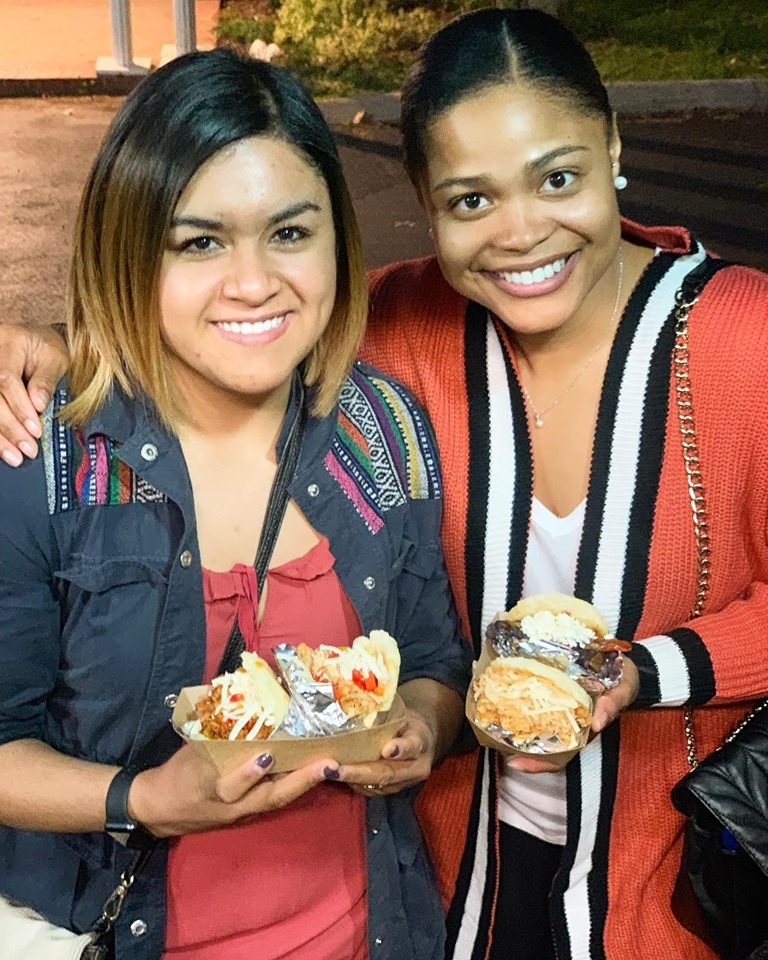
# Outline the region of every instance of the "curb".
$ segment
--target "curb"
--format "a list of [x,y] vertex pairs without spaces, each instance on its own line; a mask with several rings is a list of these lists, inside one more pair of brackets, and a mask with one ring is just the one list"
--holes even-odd
[[[607,85],[611,104],[618,114],[666,114],[697,110],[749,112],[754,111],[768,111],[768,80],[747,78],[713,80],[623,82]],[[135,87],[141,78],[130,76],[103,76],[91,78],[0,79],[0,98],[64,97],[90,95],[124,96]],[[331,124],[348,124],[362,110],[371,117],[384,123],[397,124],[399,120],[399,93],[373,93],[344,98],[331,98],[318,101],[326,119]]]
[[[768,80],[744,78],[725,80],[621,82],[607,86],[611,105],[618,114],[666,114],[697,110],[749,112],[754,111],[768,111]],[[387,94],[364,94],[347,98],[335,98],[319,101],[327,122],[334,124],[348,124],[361,109],[373,118],[382,122],[396,124],[399,120],[399,93]]]

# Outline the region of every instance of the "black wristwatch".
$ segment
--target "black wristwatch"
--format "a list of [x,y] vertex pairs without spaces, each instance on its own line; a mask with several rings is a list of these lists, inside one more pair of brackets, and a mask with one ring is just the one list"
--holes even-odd
[[105,831],[116,841],[127,848],[140,850],[152,848],[158,840],[130,816],[128,810],[128,796],[131,785],[140,770],[126,765],[116,774],[110,784],[106,798],[106,814]]

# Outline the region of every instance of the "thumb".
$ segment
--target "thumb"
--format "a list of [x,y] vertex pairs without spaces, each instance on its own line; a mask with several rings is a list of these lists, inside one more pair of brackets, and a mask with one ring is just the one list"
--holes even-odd
[[237,802],[267,775],[274,762],[273,756],[266,751],[256,757],[247,761],[230,773],[219,778],[216,784],[216,794],[219,800],[229,804]]
[[54,393],[58,382],[65,373],[69,364],[69,356],[66,344],[58,332],[52,328],[42,327],[34,330],[34,336],[30,335],[30,342],[28,346],[24,372],[27,382],[27,391],[31,401],[38,412],[43,412]]
[[35,372],[28,381],[27,388],[27,392],[30,400],[38,413],[43,413],[50,401],[54,393],[59,377],[51,376],[45,369],[39,372]]

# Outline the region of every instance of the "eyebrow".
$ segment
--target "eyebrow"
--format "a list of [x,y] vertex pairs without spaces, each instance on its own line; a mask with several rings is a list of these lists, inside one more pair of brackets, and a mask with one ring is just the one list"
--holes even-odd
[[574,145],[576,146],[563,146],[549,151],[528,164],[528,167],[531,172],[535,172],[548,165],[554,160],[575,152],[585,152],[590,149],[586,146]]
[[[590,150],[587,146],[576,145],[559,147],[549,151],[526,165],[530,172],[535,172],[547,166],[553,161],[569,154]],[[477,176],[448,178],[441,181],[433,188],[433,193],[458,186],[469,189],[478,188],[487,182],[488,176]]]
[[[277,213],[269,219],[267,226],[272,226],[301,215],[306,212],[321,212],[319,204],[309,201],[304,201],[292,205]],[[223,229],[224,225],[221,221],[191,216],[173,217],[171,228],[176,229],[186,227],[196,229],[216,231]]]

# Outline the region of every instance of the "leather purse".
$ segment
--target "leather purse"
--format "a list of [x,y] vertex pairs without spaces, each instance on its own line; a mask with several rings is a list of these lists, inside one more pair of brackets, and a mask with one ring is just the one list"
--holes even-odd
[[686,818],[682,861],[672,900],[673,911],[680,922],[706,943],[724,960],[768,959],[768,829],[768,704],[767,700],[754,710],[712,755],[702,761],[672,789],[672,803]]
[[[679,922],[726,960],[768,960],[768,818],[765,813],[768,795],[768,700],[756,707],[726,739],[722,747],[700,763],[697,757],[692,710],[685,710],[685,732],[690,772],[672,789],[673,805],[687,817],[680,868],[671,900],[672,911]],[[697,549],[697,588],[691,619],[702,615],[709,589],[710,542],[689,375],[688,316],[707,280],[728,263],[707,260],[689,274],[675,298],[676,334],[674,357],[674,378],[686,474],[692,506]]]

